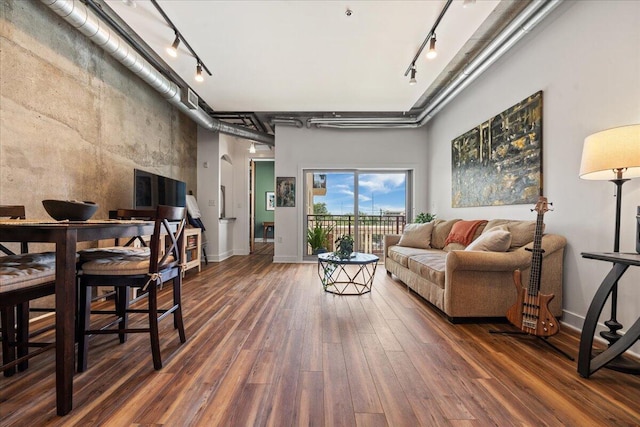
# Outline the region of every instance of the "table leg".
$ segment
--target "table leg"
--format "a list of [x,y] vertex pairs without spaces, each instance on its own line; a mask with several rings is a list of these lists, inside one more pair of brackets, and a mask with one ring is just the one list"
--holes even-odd
[[72,408],[73,386],[73,377],[75,370],[75,357],[74,353],[75,337],[76,279],[75,263],[77,236],[76,230],[64,230],[56,241],[56,283],[55,287],[56,319],[56,384],[57,414],[62,416],[70,412]]
[[[583,327],[581,335],[578,360],[578,372],[582,377],[587,378],[598,369],[624,351],[633,343],[621,350],[619,349],[627,344],[623,342],[620,346],[613,345],[597,357],[597,363],[592,363],[591,355],[593,342],[598,319],[613,287],[624,273],[628,269],[629,265],[614,263],[613,267],[607,275],[596,292],[588,310]],[[636,322],[635,326],[640,322]]]

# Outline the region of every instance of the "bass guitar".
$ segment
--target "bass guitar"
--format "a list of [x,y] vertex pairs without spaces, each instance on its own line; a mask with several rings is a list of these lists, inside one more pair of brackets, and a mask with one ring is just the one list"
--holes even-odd
[[514,326],[529,334],[541,337],[546,337],[559,333],[559,325],[553,314],[549,311],[548,304],[554,298],[554,294],[540,294],[542,258],[544,251],[541,247],[544,214],[549,210],[546,198],[541,196],[533,210],[537,212],[537,219],[532,250],[527,248],[532,254],[531,270],[528,287],[523,287],[521,283],[521,270],[514,270],[514,283],[517,290],[517,297],[516,302],[507,312],[506,317]]

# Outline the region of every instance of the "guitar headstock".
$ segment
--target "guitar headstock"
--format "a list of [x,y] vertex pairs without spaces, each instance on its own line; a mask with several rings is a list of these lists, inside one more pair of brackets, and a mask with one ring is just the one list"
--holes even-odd
[[550,210],[553,210],[551,209],[552,203],[547,203],[547,198],[543,196],[540,196],[538,201],[534,208],[533,207],[532,211],[536,211],[539,214],[543,214]]

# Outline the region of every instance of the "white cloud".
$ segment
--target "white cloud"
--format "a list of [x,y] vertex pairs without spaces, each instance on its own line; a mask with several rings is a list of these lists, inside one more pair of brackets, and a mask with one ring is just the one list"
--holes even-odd
[[390,192],[404,185],[405,181],[405,174],[390,174],[382,173],[380,174],[364,174],[359,176],[359,185],[362,192],[385,194]]

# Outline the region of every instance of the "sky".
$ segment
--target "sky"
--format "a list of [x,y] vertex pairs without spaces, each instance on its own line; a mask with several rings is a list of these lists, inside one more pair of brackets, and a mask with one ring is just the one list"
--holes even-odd
[[[370,174],[360,173],[359,178],[359,205],[358,210],[365,213],[379,215],[381,211],[405,212],[406,175],[403,173],[380,173]],[[326,184],[327,192],[325,196],[314,196],[314,203],[326,203],[327,209],[331,214],[350,214],[354,212],[354,173],[326,173]]]

